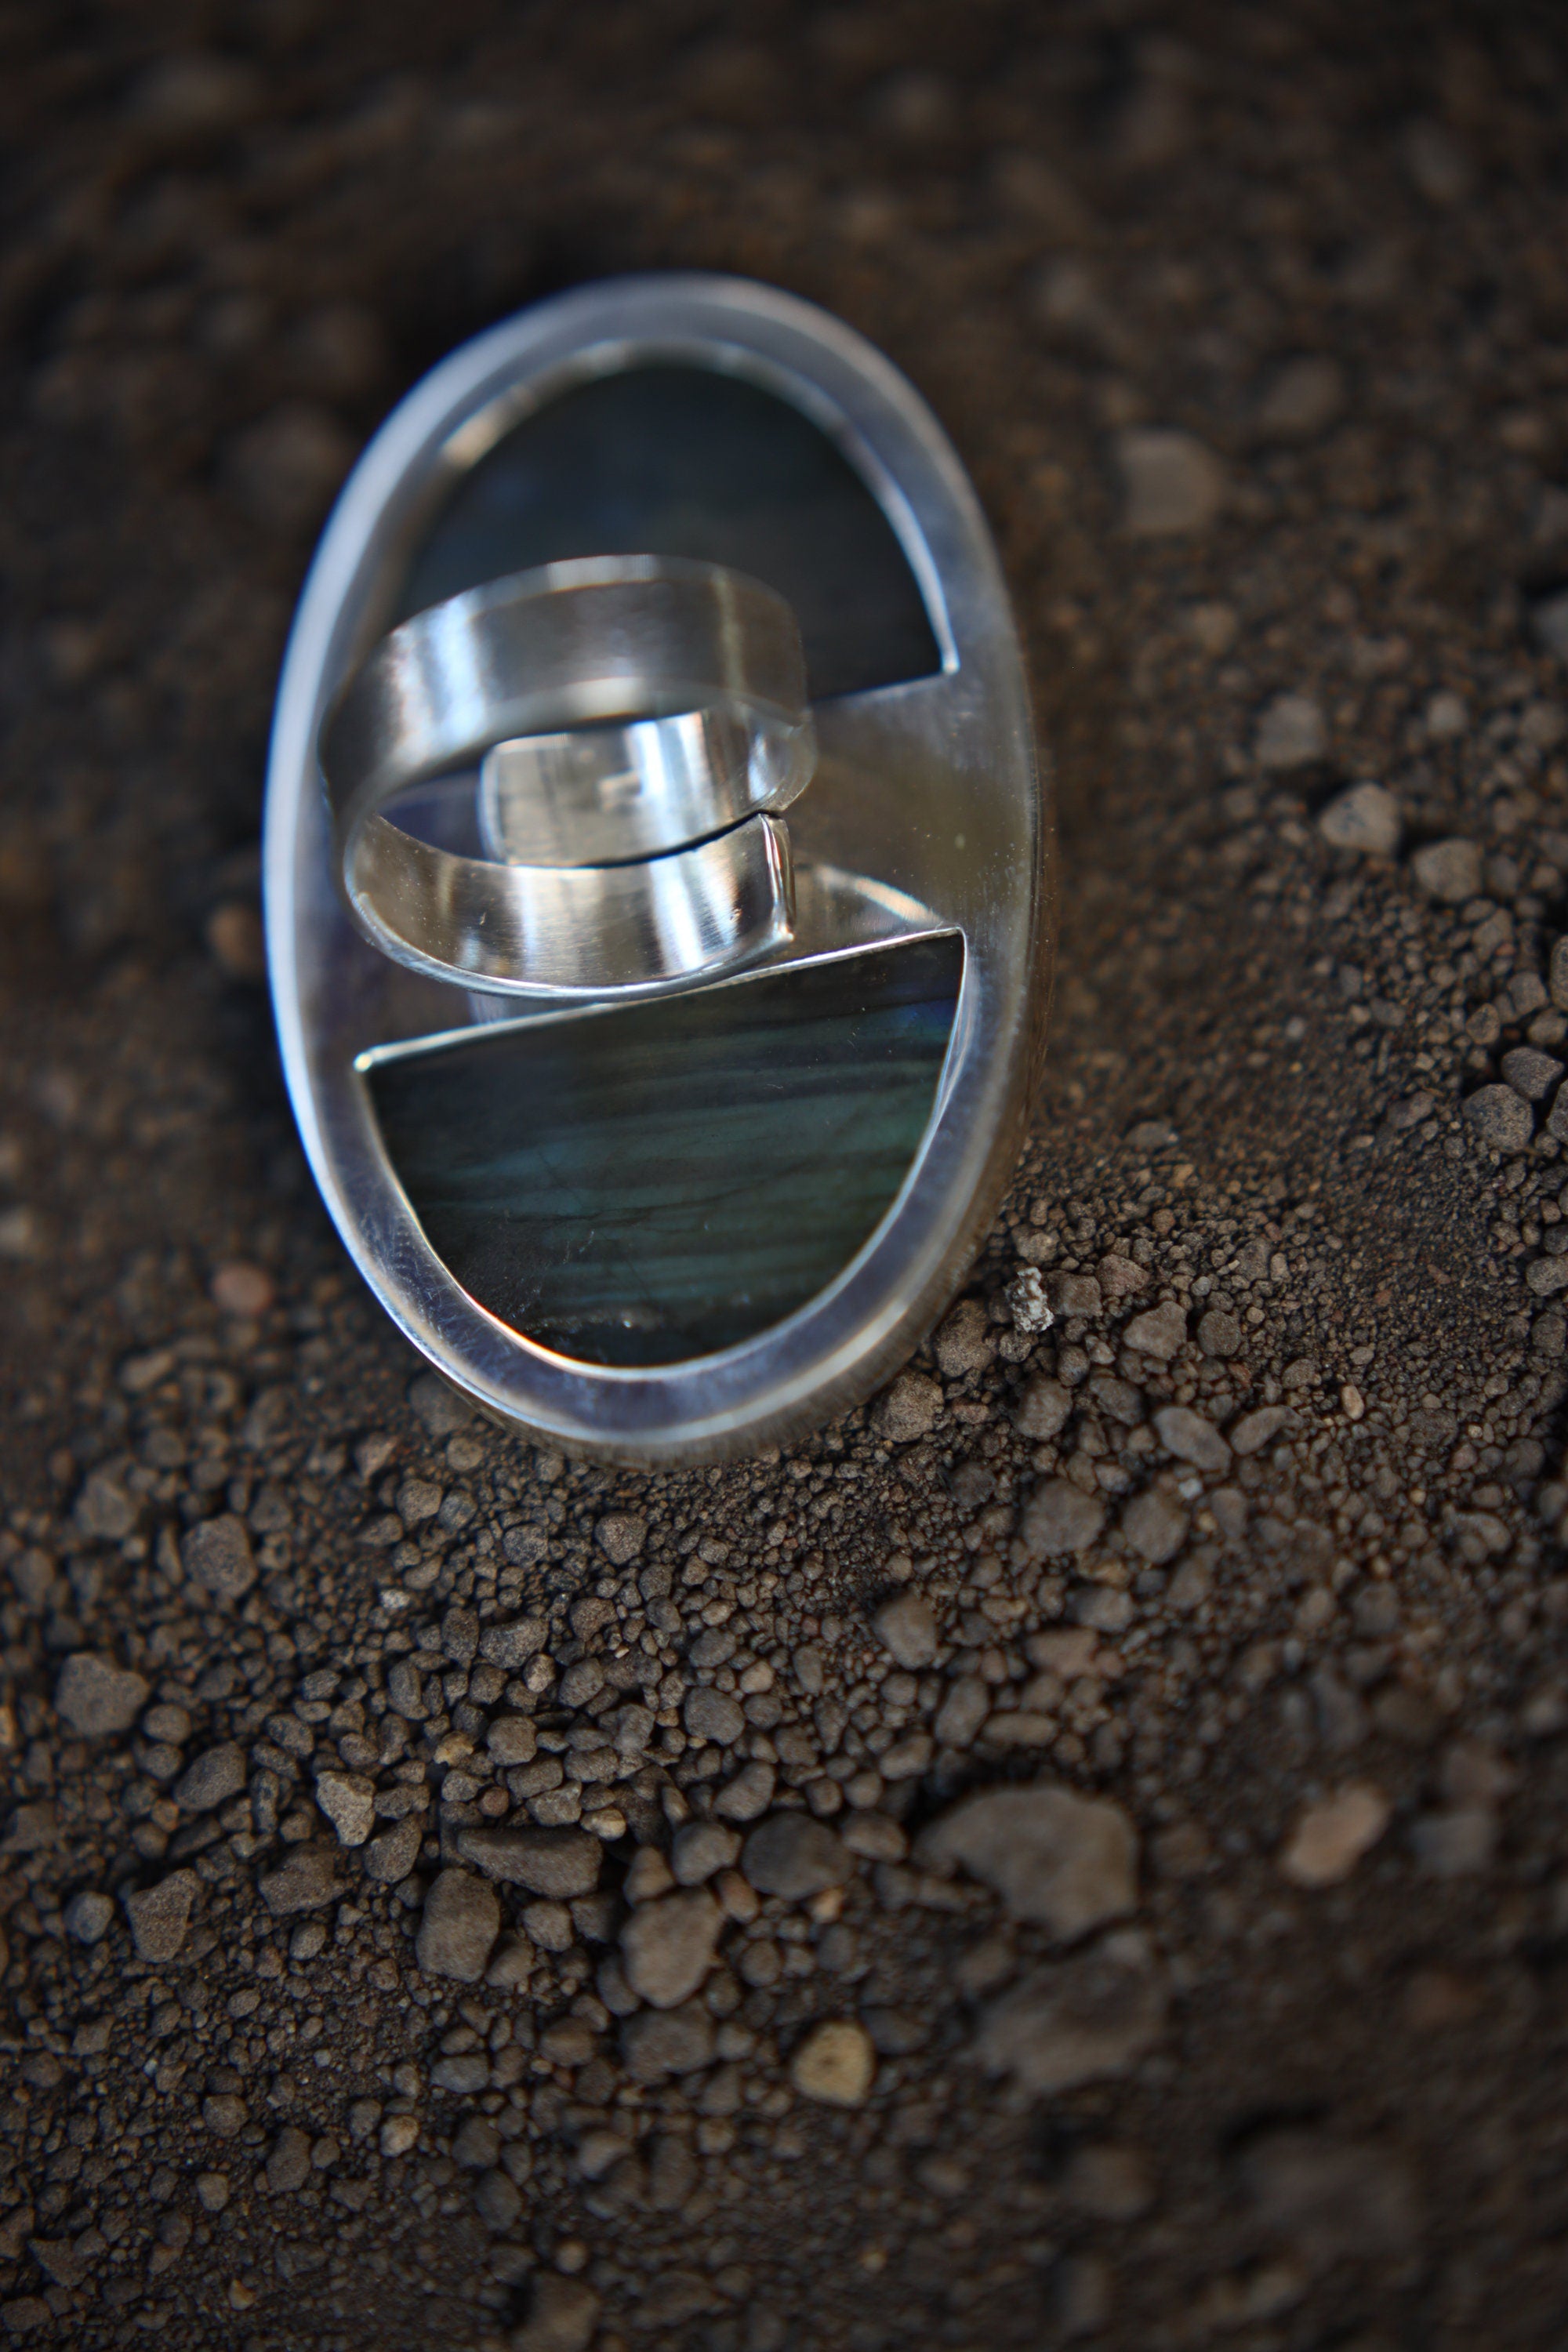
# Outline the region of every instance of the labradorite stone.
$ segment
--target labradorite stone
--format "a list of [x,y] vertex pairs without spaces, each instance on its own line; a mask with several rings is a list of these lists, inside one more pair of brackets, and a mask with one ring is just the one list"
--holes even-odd
[[432,1246],[469,1295],[513,1328],[575,1360],[626,1367],[669,1363],[735,1345],[801,1307],[841,1271],[892,1204],[931,1118],[962,973],[962,942],[949,937],[907,942],[632,1007],[537,1020],[399,1055],[374,1067],[369,1082],[385,1145]]
[[463,478],[416,553],[400,601],[404,615],[510,572],[569,557],[619,553],[676,555],[722,563],[761,579],[788,598],[800,622],[812,699],[880,687],[939,670],[940,654],[918,586],[893,529],[858,473],[827,436],[792,405],[740,379],[689,366],[642,367],[575,387],[521,423]]

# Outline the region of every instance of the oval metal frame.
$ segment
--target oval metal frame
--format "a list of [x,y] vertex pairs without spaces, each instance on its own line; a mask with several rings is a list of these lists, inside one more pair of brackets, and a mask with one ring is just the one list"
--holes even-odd
[[[937,420],[906,380],[860,335],[811,304],[745,280],[683,274],[606,281],[551,299],[474,339],[417,384],[370,443],[331,514],[301,597],[280,680],[269,763],[264,856],[268,951],[285,1075],[312,1171],[346,1247],[383,1305],[416,1349],[476,1402],[547,1443],[608,1459],[658,1465],[720,1459],[801,1434],[863,1399],[900,1368],[963,1279],[1013,1173],[1043,1037],[1054,940],[1054,847],[1046,782],[1038,769],[1023,659],[996,552],[969,479]],[[799,408],[841,448],[881,504],[921,587],[943,663],[939,674],[817,705],[818,772],[790,819],[801,908],[843,903],[886,912],[880,934],[959,930],[966,956],[952,1038],[931,1126],[894,1205],[838,1278],[791,1318],[724,1353],[646,1370],[601,1368],[563,1359],[506,1327],[462,1291],[429,1246],[382,1146],[358,1061],[377,1045],[472,1025],[501,1010],[395,967],[360,940],[338,896],[315,739],[331,695],[388,624],[407,556],[455,482],[525,415],[580,381],[661,361],[740,374]],[[844,929],[782,950],[757,969],[857,944]]]

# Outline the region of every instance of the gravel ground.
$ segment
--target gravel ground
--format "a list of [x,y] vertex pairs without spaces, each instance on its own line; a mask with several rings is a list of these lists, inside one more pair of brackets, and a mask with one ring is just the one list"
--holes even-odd
[[[737,2352],[1058,2346],[1367,2352],[1561,2343],[1567,2215],[1568,1578],[1563,1572],[1568,987],[1568,287],[1563,172],[1568,34],[1551,6],[1008,6],[405,5],[6,7],[0,451],[6,787],[0,822],[6,1824],[0,1866],[0,2326],[28,2345]],[[301,1169],[258,982],[255,887],[263,734],[288,614],[331,489],[386,404],[453,341],[534,294],[604,271],[672,263],[740,269],[825,300],[892,352],[944,415],[994,519],[1058,765],[1066,882],[1054,1041],[1026,1164],[960,1305],[886,1396],[783,1457],[683,1477],[607,1474],[518,1445],[422,1374],[345,1265]]]

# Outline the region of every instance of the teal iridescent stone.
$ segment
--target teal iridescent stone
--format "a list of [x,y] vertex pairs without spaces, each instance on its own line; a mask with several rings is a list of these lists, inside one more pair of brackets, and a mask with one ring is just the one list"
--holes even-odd
[[693,367],[648,364],[574,386],[513,427],[458,483],[416,553],[400,601],[405,615],[484,582],[567,557],[637,552],[689,557],[735,567],[773,585],[792,604],[801,628],[813,701],[940,671],[942,659],[922,597],[897,535],[860,475],[829,437],[790,404],[738,377]]
[[949,935],[910,940],[626,1008],[577,1012],[484,1029],[378,1059],[367,1075],[384,1144],[431,1246],[468,1294],[508,1326],[573,1360],[626,1368],[671,1363],[735,1346],[795,1311],[837,1277],[894,1203],[931,1118],[963,972],[963,941]]

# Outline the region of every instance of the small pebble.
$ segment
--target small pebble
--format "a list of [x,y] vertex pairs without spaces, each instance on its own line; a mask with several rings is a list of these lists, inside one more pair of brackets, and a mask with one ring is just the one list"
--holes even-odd
[[797,1903],[842,1884],[852,1874],[853,1863],[838,1836],[825,1824],[795,1811],[776,1812],[749,1835],[742,1850],[741,1868],[746,1881],[760,1894],[778,1895]]
[[1280,1855],[1280,1870],[1294,1885],[1313,1889],[1341,1883],[1386,1832],[1393,1810],[1384,1791],[1370,1783],[1354,1783],[1304,1809]]
[[1163,1566],[1180,1550],[1191,1525],[1186,1512],[1167,1494],[1157,1487],[1134,1497],[1124,1507],[1120,1524],[1122,1534],[1132,1551],[1152,1566]]
[[255,1583],[258,1574],[248,1532],[241,1520],[231,1513],[198,1524],[185,1536],[181,1552],[184,1570],[191,1581],[220,1603],[239,1601]]
[[184,1946],[194,1904],[201,1885],[194,1871],[184,1869],[172,1873],[152,1887],[125,1893],[121,1899],[138,1957],[146,1963],[160,1964],[173,1959]]
[[100,1942],[112,1924],[115,1906],[109,1895],[84,1889],[72,1897],[65,1906],[62,1916],[68,1933],[78,1942],[89,1947]]
[[1020,1529],[1021,1539],[1031,1557],[1045,1559],[1079,1554],[1089,1549],[1101,1532],[1105,1517],[1104,1505],[1095,1496],[1087,1494],[1065,1478],[1049,1478],[1035,1488],[1025,1508]]
[[1418,887],[1426,897],[1443,905],[1459,905],[1479,894],[1483,878],[1482,855],[1478,844],[1465,838],[1452,837],[1425,845],[1416,851],[1411,860],[1411,870]]
[[332,1900],[338,1890],[333,1853],[322,1845],[307,1843],[295,1848],[276,1870],[264,1874],[258,1882],[258,1890],[273,1917],[285,1917],[320,1908]]
[[1221,1473],[1229,1467],[1232,1449],[1212,1423],[1189,1407],[1172,1405],[1157,1409],[1152,1423],[1163,1445],[1179,1459],[1208,1473]]
[[1065,1942],[1131,1911],[1137,1901],[1138,1833],[1121,1808],[1106,1800],[1084,1797],[1068,1789],[1041,1786],[998,1788],[969,1797],[931,1822],[921,1833],[917,1846],[921,1859],[938,1866],[957,1864],[994,1890],[1016,1917],[1043,1926]]
[[1568,936],[1556,940],[1552,946],[1548,970],[1548,985],[1552,1003],[1560,1011],[1568,1011]]
[[1316,439],[1340,416],[1346,401],[1345,372],[1338,359],[1329,353],[1300,354],[1285,362],[1276,372],[1258,409],[1257,426],[1259,437],[1265,441],[1305,442]]
[[1055,1318],[1041,1276],[1036,1266],[1025,1265],[1008,1286],[1005,1296],[1015,1329],[1026,1337],[1037,1336],[1052,1327]]
[[879,1435],[896,1444],[910,1443],[930,1433],[942,1407],[942,1397],[940,1386],[927,1376],[915,1372],[905,1372],[885,1391],[874,1409],[873,1423]]
[[634,2081],[647,2084],[698,2071],[710,2063],[714,2053],[714,2022],[707,2011],[697,2002],[689,2001],[674,2010],[646,2009],[626,2020],[620,2039],[628,2071]]
[[1132,1318],[1124,1329],[1125,1345],[1163,1363],[1175,1356],[1186,1339],[1186,1310],[1174,1301],[1169,1301]]
[[1255,754],[1258,766],[1266,772],[1289,772],[1317,763],[1325,757],[1328,747],[1327,729],[1321,707],[1313,698],[1298,693],[1280,694],[1267,707],[1259,718],[1255,744]]
[[626,1566],[640,1555],[646,1540],[647,1521],[640,1514],[611,1513],[600,1519],[595,1530],[595,1541],[607,1559],[616,1567]]
[[720,1748],[731,1747],[742,1736],[745,1722],[743,1709],[736,1698],[701,1683],[687,1695],[682,1712],[682,1722],[689,1736],[696,1739],[711,1741]]
[[457,1867],[447,1867],[437,1876],[426,1898],[416,1944],[419,1965],[426,1972],[464,1982],[477,1982],[482,1978],[500,1927],[500,1904],[492,1887],[484,1880]]
[[79,1736],[89,1738],[105,1738],[131,1730],[142,1713],[149,1696],[149,1685],[141,1675],[117,1666],[110,1659],[93,1654],[79,1652],[67,1658],[56,1685],[54,1702],[57,1713]]
[[1015,1417],[1019,1433],[1037,1443],[1049,1443],[1058,1435],[1071,1415],[1073,1402],[1070,1391],[1058,1380],[1040,1373],[1028,1381],[1022,1392]]
[[702,1984],[712,1964],[723,1917],[721,1908],[705,1888],[692,1888],[638,1905],[626,1918],[620,1937],[621,1965],[630,1989],[658,2010],[674,2009],[688,2000]]
[[883,1603],[872,1619],[873,1631],[899,1666],[917,1672],[928,1666],[935,1657],[938,1637],[937,1622],[928,1601],[917,1591],[907,1590]]
[[252,1321],[267,1313],[274,1302],[276,1291],[272,1278],[263,1268],[244,1261],[230,1261],[217,1267],[209,1284],[209,1296],[221,1312]]
[[1156,2045],[1164,2032],[1168,2011],[1168,1991],[1142,1936],[1112,1935],[1081,1955],[1037,1969],[985,2009],[974,2038],[972,2053],[987,2073],[1012,2075],[1026,2092],[1048,2096],[1085,2083],[1124,2074]]
[[230,1741],[206,1750],[193,1760],[174,1784],[171,1793],[183,1811],[198,1813],[215,1810],[245,1789],[248,1776],[245,1753],[237,1742]]
[[242,901],[227,901],[215,908],[208,916],[204,929],[207,949],[222,972],[230,980],[253,984],[265,980],[267,971],[265,936],[260,918],[255,907]]
[[1494,1084],[1481,1087],[1463,1100],[1460,1113],[1479,1141],[1505,1157],[1512,1157],[1528,1148],[1533,1130],[1533,1117],[1529,1104],[1511,1086]]
[[532,2284],[524,2322],[506,2338],[510,2352],[587,2352],[596,2329],[600,2309],[600,2296],[585,2280],[546,2272],[539,2274]]
[[1401,809],[1396,797],[1383,785],[1366,781],[1342,792],[1322,810],[1318,820],[1320,833],[1333,846],[1377,857],[1393,857],[1398,851],[1403,831]]
[[[670,1872],[680,1885],[689,1887],[702,1884],[736,1863],[742,1843],[737,1832],[714,1822],[691,1822],[679,1829],[672,1843],[668,1874],[656,1848],[642,1848],[628,1877],[628,1895],[638,1901],[668,1889]],[[633,1876],[643,1864],[633,1894]],[[656,1883],[656,1873],[665,1880],[662,1887]]]
[[774,1797],[777,1777],[772,1765],[761,1759],[753,1759],[722,1787],[714,1800],[714,1811],[725,1821],[742,1823],[756,1820],[766,1812]]
[[148,1740],[180,1747],[189,1738],[192,1727],[192,1717],[185,1708],[173,1704],[160,1703],[147,1709],[141,1727]]
[[1201,1316],[1197,1330],[1198,1344],[1205,1356],[1211,1359],[1224,1360],[1235,1356],[1241,1346],[1241,1327],[1236,1317],[1226,1310],[1211,1307]]
[[1258,1453],[1287,1427],[1291,1418],[1289,1409],[1281,1405],[1260,1407],[1241,1416],[1228,1431],[1228,1441],[1234,1453],[1244,1458]]
[[984,1306],[976,1299],[961,1300],[939,1328],[932,1343],[940,1370],[945,1379],[959,1379],[982,1370],[990,1362],[995,1351],[995,1336]]
[[1116,443],[1116,458],[1123,488],[1122,528],[1132,537],[1165,537],[1198,533],[1212,524],[1223,503],[1226,487],[1225,469],[1215,453],[1191,433],[1173,427],[1135,427],[1121,432]]
[[1503,1055],[1500,1066],[1502,1076],[1509,1087],[1529,1103],[1540,1102],[1552,1093],[1563,1075],[1564,1066],[1563,1062],[1529,1045],[1513,1049]]
[[316,1801],[335,1830],[342,1845],[352,1848],[364,1845],[370,1835],[375,1816],[375,1783],[363,1775],[328,1770],[318,1774],[315,1785]]
[[854,2021],[827,2021],[814,2028],[793,2053],[789,2074],[795,2089],[804,2096],[824,2105],[850,2108],[864,2104],[875,2078],[876,2054],[869,2034]]

